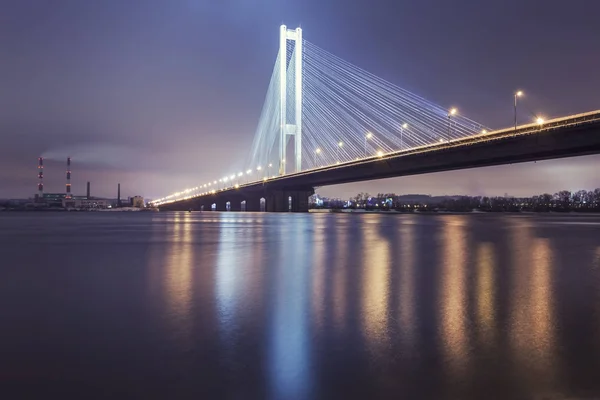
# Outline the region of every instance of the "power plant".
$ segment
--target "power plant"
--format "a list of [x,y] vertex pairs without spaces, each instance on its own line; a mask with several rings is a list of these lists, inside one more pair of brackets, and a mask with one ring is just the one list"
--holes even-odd
[[71,176],[71,168],[70,170],[71,163],[71,159],[69,156],[67,159],[66,184],[66,194],[65,198],[67,199],[71,199],[71,182],[70,184]]
[[[66,180],[64,193],[44,193],[44,157],[38,157],[38,173],[37,192],[34,198],[33,207],[38,208],[65,209],[82,209],[86,210],[95,209],[108,209],[121,207],[121,186],[119,182],[117,186],[117,199],[96,198],[91,195],[91,182],[87,181],[85,196],[81,196],[73,195],[71,181],[72,174],[71,165],[71,157],[67,157],[66,168]],[[142,196],[136,196],[129,199],[127,206],[140,208],[144,208],[144,202]]]
[[44,186],[43,183],[43,158],[39,156],[38,161],[38,194],[40,198],[43,197]]

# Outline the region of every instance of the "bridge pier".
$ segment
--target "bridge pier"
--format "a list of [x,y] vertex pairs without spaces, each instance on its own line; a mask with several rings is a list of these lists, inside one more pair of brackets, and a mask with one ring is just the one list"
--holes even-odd
[[[308,212],[308,198],[314,193],[314,189],[310,189],[290,190],[274,191],[267,193],[266,202],[266,212]],[[291,208],[289,203],[291,197]]]
[[285,196],[283,191],[273,191],[268,193],[267,192],[266,201],[266,212],[288,212],[287,198]]
[[294,212],[309,212],[309,204],[308,197],[314,194],[314,190],[308,191],[303,190],[301,191],[295,191],[290,193],[290,197],[292,198],[291,211]]
[[249,212],[260,212],[261,210],[261,197],[250,197],[246,199],[246,211]]
[[233,199],[235,200],[230,200],[230,211],[239,212],[241,212],[241,201],[237,199]]

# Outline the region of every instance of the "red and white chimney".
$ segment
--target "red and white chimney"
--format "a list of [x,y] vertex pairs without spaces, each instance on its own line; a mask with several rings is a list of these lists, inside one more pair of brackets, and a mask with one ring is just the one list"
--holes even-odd
[[43,198],[43,157],[39,157],[38,160],[38,194],[40,199]]
[[71,199],[72,198],[71,193],[71,159],[69,156],[67,159],[66,182],[66,194],[65,198],[67,199]]

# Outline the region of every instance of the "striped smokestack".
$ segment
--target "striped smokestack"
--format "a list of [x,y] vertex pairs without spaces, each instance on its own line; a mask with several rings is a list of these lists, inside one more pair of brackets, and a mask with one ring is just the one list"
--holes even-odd
[[67,199],[71,199],[71,159],[69,156],[67,159],[66,182],[66,194],[65,198]]
[[38,160],[38,194],[41,199],[43,196],[43,157],[39,157]]

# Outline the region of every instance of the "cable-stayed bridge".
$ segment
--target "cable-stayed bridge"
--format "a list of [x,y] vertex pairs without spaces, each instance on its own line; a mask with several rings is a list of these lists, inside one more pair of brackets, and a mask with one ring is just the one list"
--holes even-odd
[[515,95],[515,124],[512,128],[494,131],[464,116],[454,108],[444,108],[378,77],[330,53],[303,39],[301,29],[290,30],[283,25],[280,29],[280,46],[251,148],[245,164],[225,176],[216,176],[209,182],[195,183],[189,188],[155,201],[153,205],[172,210],[189,210],[304,211],[308,211],[308,198],[319,186],[450,170],[600,153],[600,110],[546,121],[538,118],[535,123],[517,126],[517,95]]

